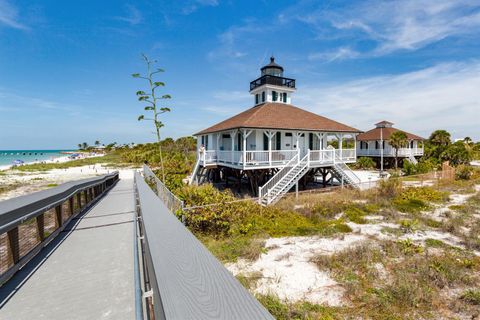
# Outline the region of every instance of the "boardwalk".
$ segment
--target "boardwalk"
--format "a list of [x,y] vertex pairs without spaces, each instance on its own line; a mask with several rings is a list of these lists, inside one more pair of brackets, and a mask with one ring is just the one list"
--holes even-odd
[[134,260],[134,201],[133,178],[130,172],[121,173],[121,179],[115,187],[88,212],[82,217],[75,220],[67,227],[58,240],[51,243],[51,249],[46,251],[49,255],[37,258],[43,260],[35,271],[23,270],[18,275],[24,277],[30,271],[28,276],[21,286],[18,282],[11,282],[2,287],[2,297],[8,292],[15,292],[0,310],[0,319],[52,319],[135,319]]

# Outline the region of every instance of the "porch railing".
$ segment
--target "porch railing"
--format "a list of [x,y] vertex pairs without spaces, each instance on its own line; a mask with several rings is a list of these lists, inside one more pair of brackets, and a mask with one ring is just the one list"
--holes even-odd
[[310,150],[310,163],[315,164],[333,164],[335,160],[335,150],[333,149],[331,150]]
[[41,191],[0,202],[0,286],[16,273],[24,265],[34,257],[65,228],[70,221],[90,207],[97,200],[115,185],[119,178],[118,171],[107,175],[65,183],[57,187]]
[[[424,148],[399,148],[398,151],[398,156],[402,157],[417,156],[423,156],[424,152]],[[358,156],[381,156],[382,151],[380,150],[382,149],[358,149],[357,152]],[[395,156],[395,150],[393,149],[384,149],[383,151],[383,155],[386,156]]]
[[[270,151],[258,150],[238,151],[219,151],[211,150],[205,151],[199,155],[203,166],[221,163],[249,167],[259,167],[284,166],[297,155],[302,153],[297,149],[294,150],[274,150]],[[326,149],[322,150],[311,150],[310,153],[311,162],[317,164],[325,164],[334,163],[335,159],[341,159],[338,161],[351,162],[356,161],[356,149],[350,149],[336,150],[334,149]]]

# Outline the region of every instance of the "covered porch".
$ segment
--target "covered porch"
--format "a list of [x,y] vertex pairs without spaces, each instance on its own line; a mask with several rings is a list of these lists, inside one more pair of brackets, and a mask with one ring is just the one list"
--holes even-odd
[[[384,157],[395,157],[395,149],[388,142],[384,140],[383,143],[380,141],[361,141],[358,143],[357,154],[359,156],[368,156],[379,157],[383,154]],[[422,141],[414,140],[410,140],[408,144],[403,147],[398,149],[398,156],[407,158],[412,156],[415,157],[419,157],[423,156],[424,152],[424,146]]]
[[294,159],[298,161],[308,155],[310,166],[330,166],[336,163],[351,163],[356,161],[356,141],[354,133],[306,131],[251,129],[244,128],[205,134],[198,137],[198,144],[204,147],[199,149],[198,158],[202,167],[218,165],[247,170],[275,168],[282,167]]

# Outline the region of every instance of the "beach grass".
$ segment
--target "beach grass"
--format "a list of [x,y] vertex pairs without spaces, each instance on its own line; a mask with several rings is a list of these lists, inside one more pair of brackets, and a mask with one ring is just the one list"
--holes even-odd
[[82,159],[59,163],[42,163],[28,164],[21,166],[16,167],[11,169],[25,172],[42,171],[46,171],[56,169],[65,169],[82,166],[98,164],[108,164],[113,166],[122,165],[124,164],[122,160],[121,156],[115,153],[109,153],[104,156],[100,157],[94,157]]

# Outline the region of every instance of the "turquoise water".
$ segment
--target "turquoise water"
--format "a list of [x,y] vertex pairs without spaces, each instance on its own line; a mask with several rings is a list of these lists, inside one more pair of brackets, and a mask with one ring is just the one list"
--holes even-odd
[[60,153],[63,152],[68,152],[73,150],[0,150],[0,166],[11,165],[13,161],[17,160],[21,160],[27,163],[35,161],[40,161],[51,160],[60,157],[68,155]]

